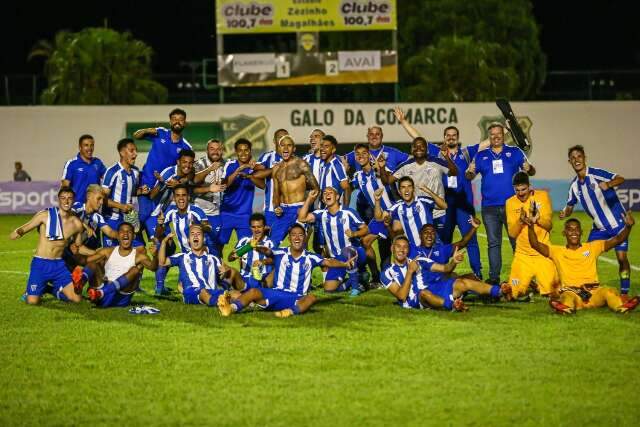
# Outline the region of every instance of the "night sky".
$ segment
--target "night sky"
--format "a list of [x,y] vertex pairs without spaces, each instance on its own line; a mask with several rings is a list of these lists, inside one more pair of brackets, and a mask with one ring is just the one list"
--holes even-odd
[[[9,2],[3,6],[3,25],[1,31],[4,43],[1,61],[0,74],[38,73],[42,72],[42,61],[27,62],[26,58],[31,47],[39,39],[52,39],[57,30],[66,29],[77,31],[88,26],[103,26],[106,18],[109,27],[119,30],[130,30],[135,37],[145,41],[155,49],[154,71],[161,73],[188,72],[179,66],[180,61],[198,60],[214,56],[214,2],[205,0],[177,0],[173,6],[164,6],[171,3],[132,0],[126,1],[115,0],[110,2],[87,1],[79,8],[76,3],[45,2]],[[541,27],[541,45],[548,58],[548,70],[623,69],[640,68],[640,32],[634,7],[635,2],[614,1],[598,2],[599,6],[593,6],[594,2],[560,1],[536,1],[534,5],[534,12]]]

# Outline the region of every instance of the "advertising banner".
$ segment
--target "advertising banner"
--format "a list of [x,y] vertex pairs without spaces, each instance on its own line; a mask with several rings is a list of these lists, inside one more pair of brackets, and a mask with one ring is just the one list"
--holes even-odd
[[216,5],[216,31],[218,35],[231,34],[242,34],[304,32],[393,30],[397,29],[396,0],[310,0],[306,1],[296,0],[217,0]]
[[31,214],[58,204],[57,193],[60,186],[60,181],[54,181],[14,182],[0,182],[0,214]]

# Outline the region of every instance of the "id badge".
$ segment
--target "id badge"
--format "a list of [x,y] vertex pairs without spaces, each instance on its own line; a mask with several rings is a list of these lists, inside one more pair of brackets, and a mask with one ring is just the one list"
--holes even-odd
[[452,189],[457,188],[457,176],[448,176],[447,179],[447,187]]
[[503,172],[503,164],[502,159],[497,159],[492,161],[492,166],[494,175],[495,174],[502,174]]

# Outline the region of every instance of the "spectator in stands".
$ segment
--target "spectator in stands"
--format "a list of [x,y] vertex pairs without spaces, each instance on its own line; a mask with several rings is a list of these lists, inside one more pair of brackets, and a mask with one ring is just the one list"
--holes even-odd
[[17,161],[16,163],[15,161],[15,170],[13,175],[14,179],[14,181],[32,181],[32,179],[28,173],[21,167],[23,167],[21,162]]

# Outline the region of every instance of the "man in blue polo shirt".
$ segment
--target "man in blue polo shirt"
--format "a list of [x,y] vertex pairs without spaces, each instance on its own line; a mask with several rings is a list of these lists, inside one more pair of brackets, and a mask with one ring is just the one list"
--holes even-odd
[[[507,228],[505,205],[506,200],[515,194],[512,183],[512,178],[514,174],[522,170],[532,177],[535,173],[535,169],[528,161],[525,155],[520,148],[504,145],[504,126],[499,123],[492,123],[488,129],[490,144],[490,149],[478,152],[466,172],[465,177],[470,181],[478,174],[482,175],[481,187],[482,203],[482,218],[486,228],[488,243],[488,253],[490,268],[488,281],[493,284],[499,284],[502,264],[501,250],[502,240],[502,227]],[[515,240],[510,238],[511,247],[515,249]]]
[[67,161],[64,167],[61,179],[61,187],[71,187],[76,195],[76,203],[84,203],[86,199],[86,191],[88,186],[94,184],[99,184],[103,176],[106,171],[106,167],[100,159],[93,157],[95,141],[91,135],[85,134],[80,136],[78,145],[79,149],[77,156]]
[[349,206],[351,189],[345,167],[340,158],[335,154],[336,152],[338,143],[335,137],[331,135],[325,135],[320,144],[320,156],[323,162],[320,171],[320,179],[318,183],[321,192],[330,187],[336,189],[339,196],[343,196],[343,206]]
[[[162,127],[142,129],[136,131],[132,136],[136,139],[145,139],[151,142],[151,147],[148,154],[146,162],[141,171],[141,185],[152,189],[156,181],[155,174],[161,172],[168,167],[176,164],[180,152],[184,149],[192,149],[191,145],[183,138],[182,133],[187,125],[186,118],[187,116],[184,110],[177,108],[169,112],[169,118],[170,130]],[[145,225],[155,208],[154,202],[147,196],[142,196],[138,198],[140,223]],[[153,231],[147,230],[149,239],[153,236]]]

